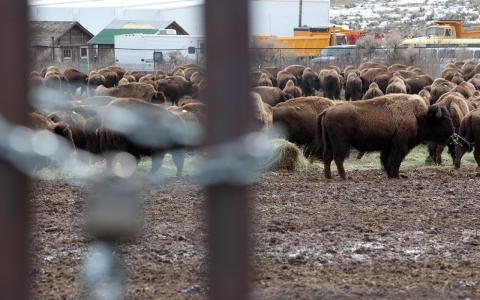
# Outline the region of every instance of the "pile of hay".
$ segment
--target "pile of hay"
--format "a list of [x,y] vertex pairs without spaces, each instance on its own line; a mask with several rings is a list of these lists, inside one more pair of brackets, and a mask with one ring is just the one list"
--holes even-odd
[[295,144],[288,141],[284,139],[274,139],[269,141],[271,148],[271,155],[267,161],[262,165],[261,169],[264,171],[275,171],[279,170],[296,171],[306,171],[310,165],[309,161],[305,158],[302,152]]

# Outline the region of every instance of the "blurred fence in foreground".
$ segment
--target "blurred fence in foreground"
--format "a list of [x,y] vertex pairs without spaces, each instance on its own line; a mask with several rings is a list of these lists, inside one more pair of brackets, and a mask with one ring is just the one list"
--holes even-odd
[[[209,235],[210,299],[247,299],[249,293],[248,232],[247,207],[248,203],[247,186],[253,178],[248,169],[248,162],[259,158],[263,142],[256,136],[252,136],[247,129],[252,118],[251,108],[244,101],[248,92],[248,50],[247,1],[228,0],[220,1],[206,0],[207,39],[217,46],[208,50],[207,55],[210,59],[207,76],[217,83],[206,88],[211,99],[207,130],[208,157],[202,172],[208,196]],[[30,69],[26,59],[28,51],[27,1],[7,1],[0,12],[1,35],[12,42],[2,46],[0,62],[4,97],[9,100],[0,103],[0,114],[9,118],[0,118],[0,179],[3,195],[0,200],[0,299],[28,299],[28,216],[28,176],[35,163],[46,158],[64,163],[63,158],[80,153],[60,137],[48,131],[34,131],[22,125],[27,123],[28,102],[27,97],[28,88],[19,88],[19,83],[24,82]],[[135,158],[130,155],[121,155],[118,161],[121,172],[106,172],[104,190],[97,188],[88,203],[101,202],[87,214],[92,222],[91,233],[101,242],[95,245],[93,251],[105,254],[101,260],[84,260],[84,283],[91,291],[84,294],[87,299],[122,299],[120,282],[114,273],[111,258],[114,248],[111,242],[120,236],[131,232],[128,220],[135,219],[135,181],[128,181],[132,188],[126,191],[122,180],[131,176],[131,165],[135,163]],[[132,119],[129,110],[117,119],[123,123],[118,129],[120,134],[132,134],[145,120],[141,118]],[[166,136],[175,137],[181,136],[176,128],[156,121],[152,126],[160,126]],[[121,206],[117,200],[114,209],[108,205],[108,199],[117,198],[120,193],[126,198]],[[146,146],[153,141],[144,138],[140,144]],[[91,177],[98,183],[102,178]],[[75,165],[82,162],[73,158]],[[61,167],[69,167],[68,163]],[[118,190],[119,182],[122,189]]]

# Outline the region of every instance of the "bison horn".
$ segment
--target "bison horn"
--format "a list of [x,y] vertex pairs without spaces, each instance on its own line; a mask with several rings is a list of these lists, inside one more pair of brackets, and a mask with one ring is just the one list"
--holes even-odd
[[442,115],[440,106],[436,106],[438,107],[438,112],[437,110],[436,116],[438,119],[441,118],[441,114]]

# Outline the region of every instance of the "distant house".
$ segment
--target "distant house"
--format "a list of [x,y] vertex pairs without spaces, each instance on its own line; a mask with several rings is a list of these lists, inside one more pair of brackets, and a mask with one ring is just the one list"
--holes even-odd
[[114,36],[118,35],[139,33],[148,34],[155,34],[159,32],[159,30],[166,29],[174,29],[177,36],[178,35],[189,35],[176,21],[150,21],[117,20],[113,21],[93,38],[87,43],[95,48],[95,55],[101,65],[108,65],[114,63]]
[[93,63],[93,47],[86,43],[93,38],[93,34],[86,30],[82,25],[77,22],[32,21],[30,24],[30,37],[32,49],[32,62],[34,70],[39,70],[44,67],[54,65],[64,69],[70,67],[86,72],[90,69],[89,64]]

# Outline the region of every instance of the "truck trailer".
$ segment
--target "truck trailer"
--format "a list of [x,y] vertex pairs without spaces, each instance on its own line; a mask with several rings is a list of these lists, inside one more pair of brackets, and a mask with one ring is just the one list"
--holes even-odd
[[146,72],[151,72],[155,71],[155,64],[169,64],[171,61],[171,55],[175,52],[185,57],[190,58],[192,63],[203,63],[206,50],[205,36],[201,35],[186,35],[164,34],[125,34],[114,36],[115,44],[115,64],[127,70],[134,70]]

